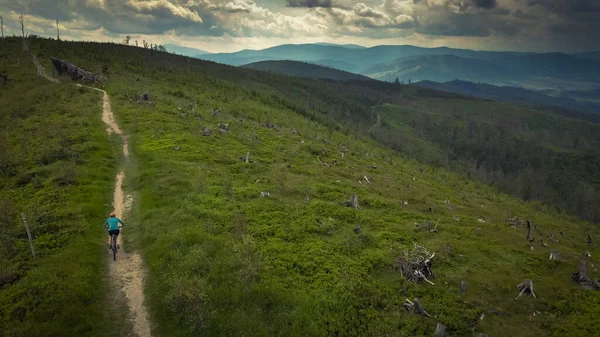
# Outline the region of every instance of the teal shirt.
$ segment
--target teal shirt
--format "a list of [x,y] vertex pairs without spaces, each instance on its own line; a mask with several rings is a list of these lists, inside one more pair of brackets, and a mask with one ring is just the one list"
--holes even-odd
[[124,226],[124,223],[119,218],[115,217],[109,217],[104,224],[104,226],[108,228],[109,232],[111,230],[118,230],[119,228],[119,223]]

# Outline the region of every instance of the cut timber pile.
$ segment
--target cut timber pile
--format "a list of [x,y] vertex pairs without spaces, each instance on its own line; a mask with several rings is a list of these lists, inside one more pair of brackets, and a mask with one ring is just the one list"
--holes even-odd
[[67,61],[57,59],[51,57],[55,72],[58,76],[69,76],[72,80],[88,82],[89,83],[102,82],[106,80],[106,78],[85,70]]

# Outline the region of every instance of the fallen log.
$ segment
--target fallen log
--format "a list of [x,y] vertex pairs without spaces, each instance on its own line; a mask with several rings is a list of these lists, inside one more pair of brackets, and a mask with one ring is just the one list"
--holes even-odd
[[59,76],[69,76],[72,80],[88,82],[88,83],[103,82],[107,79],[104,77],[85,70],[67,61],[58,59],[51,57],[51,60],[54,67],[55,73]]

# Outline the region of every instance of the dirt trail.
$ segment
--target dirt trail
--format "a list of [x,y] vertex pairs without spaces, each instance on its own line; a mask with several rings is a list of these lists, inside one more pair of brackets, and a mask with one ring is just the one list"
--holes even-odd
[[[109,267],[111,280],[115,286],[121,288],[126,297],[128,306],[132,316],[134,334],[140,337],[151,337],[151,332],[147,309],[144,303],[144,280],[143,263],[139,254],[135,253],[126,253],[122,248],[117,255],[117,261],[109,260]],[[92,88],[103,93],[103,109],[102,120],[106,123],[107,127],[106,131],[110,134],[114,133],[120,136],[123,143],[123,155],[126,162],[129,158],[128,140],[125,134],[121,131],[114,118],[111,108],[110,99],[107,93],[100,89]],[[124,196],[122,188],[122,183],[125,176],[124,172],[120,171],[116,177],[114,193],[114,209],[117,215],[127,224],[127,214],[133,201],[133,197],[129,195]]]
[[[107,248],[107,256],[111,281],[115,287],[122,289],[126,297],[129,310],[131,314],[131,320],[133,324],[133,333],[138,337],[151,337],[151,331],[148,316],[148,311],[144,303],[144,281],[143,262],[139,254],[135,253],[126,253],[123,249],[119,250],[117,257],[117,261],[113,261],[109,250]],[[102,119],[107,126],[106,130],[109,135],[114,133],[120,136],[123,144],[123,155],[126,162],[129,158],[128,138],[121,130],[115,120],[111,108],[109,95],[103,90],[97,88],[87,87],[103,93],[103,108]],[[114,200],[113,205],[117,216],[127,223],[127,214],[133,201],[132,195],[123,196],[122,183],[125,175],[122,170],[116,175],[114,194]],[[39,75],[50,81],[56,83],[60,82],[56,79],[46,74],[44,67],[38,61],[35,55],[32,52],[33,60]],[[83,85],[77,84],[78,88]]]

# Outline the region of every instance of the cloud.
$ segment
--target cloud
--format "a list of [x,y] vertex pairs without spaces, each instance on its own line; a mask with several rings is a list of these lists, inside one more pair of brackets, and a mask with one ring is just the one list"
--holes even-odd
[[[406,39],[404,43],[415,40],[424,45],[430,45],[435,41],[455,41],[459,44],[471,46],[483,41],[492,46],[517,46],[524,49],[531,45],[570,49],[591,49],[600,44],[600,0],[330,0],[262,0],[258,3],[253,0],[0,0],[0,13],[5,14],[5,26],[13,32],[15,23],[6,13],[23,13],[27,15],[27,30],[34,34],[54,36],[53,20],[59,19],[61,27],[61,35],[87,38],[107,36],[122,39],[123,35],[164,37],[170,39],[212,39],[209,41],[231,41],[241,39],[264,42],[269,39],[303,41],[313,38],[319,41],[345,39],[377,42],[382,39]],[[282,1],[275,5],[273,1]]]
[[[321,8],[316,10],[315,14],[322,18],[335,24],[335,28],[340,32],[345,32],[351,34],[368,34],[377,29],[397,30],[410,28],[413,26],[414,20],[411,16],[406,14],[392,15],[368,6],[364,3],[356,3],[353,8]],[[385,35],[390,35],[388,30]]]
[[332,0],[287,0],[287,5],[290,7],[301,7],[312,8],[319,7],[330,8],[334,6],[334,5]]

